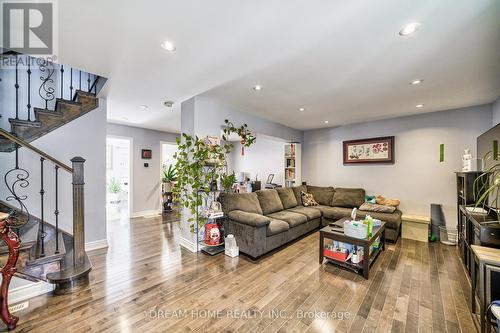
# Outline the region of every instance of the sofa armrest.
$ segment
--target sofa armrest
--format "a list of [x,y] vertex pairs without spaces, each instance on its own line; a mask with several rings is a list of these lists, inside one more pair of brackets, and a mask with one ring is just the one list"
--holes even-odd
[[259,214],[246,212],[239,210],[234,210],[228,213],[228,217],[232,220],[254,227],[260,227],[268,225],[270,223],[270,219],[267,217]]

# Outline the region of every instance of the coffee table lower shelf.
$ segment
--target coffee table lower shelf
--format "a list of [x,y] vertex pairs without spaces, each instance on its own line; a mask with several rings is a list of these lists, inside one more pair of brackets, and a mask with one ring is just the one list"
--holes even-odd
[[[358,274],[363,271],[363,261],[357,264],[353,263],[349,261],[342,261],[326,256],[324,256],[324,260],[325,259],[333,264],[334,264],[343,268],[348,269]],[[379,255],[381,251],[380,249],[375,249],[370,256],[369,268],[370,267],[371,267]]]
[[[343,233],[343,224],[348,218],[344,218],[337,221],[332,225],[326,226],[320,230],[319,249],[319,263],[323,265],[324,259],[338,266],[362,274],[365,279],[369,279],[369,274],[370,268],[376,260],[381,252],[385,250],[385,222],[382,222],[380,226],[373,228],[373,235],[368,239],[359,239],[347,236]],[[372,251],[368,260],[364,260],[357,264],[347,261],[342,261],[324,255],[324,247],[325,239],[351,244],[363,248],[363,254],[370,253],[370,249],[377,239],[380,238],[380,243],[378,247]]]

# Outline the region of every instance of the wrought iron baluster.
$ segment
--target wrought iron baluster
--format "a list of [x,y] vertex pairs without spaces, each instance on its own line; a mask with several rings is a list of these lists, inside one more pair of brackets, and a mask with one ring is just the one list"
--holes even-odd
[[55,235],[56,245],[55,254],[59,254],[59,239],[58,234],[59,228],[58,215],[59,217],[58,202],[58,174],[59,166],[56,165],[55,168],[55,209],[54,213],[55,217],[55,230],[56,228]]
[[82,72],[83,71],[79,70],[79,88],[80,92],[82,88]]
[[15,69],[15,77],[16,81],[14,86],[16,90],[15,94],[16,98],[15,99],[16,103],[15,110],[15,115],[16,115],[15,119],[19,119],[19,89],[18,70],[18,56],[16,53],[15,58],[16,62]]
[[27,107],[28,111],[28,121],[31,121],[31,73],[32,75],[31,67],[30,62],[31,64],[31,59],[28,55],[27,59],[28,61],[28,67],[27,71],[28,77],[27,91],[28,101]]
[[54,91],[55,93],[55,88],[47,85],[55,82],[52,78],[55,71],[54,66],[50,61],[43,59],[38,58],[37,62],[39,66],[39,69],[42,74],[40,75],[40,79],[42,82],[39,89],[39,94],[41,98],[45,100],[45,109],[48,109],[48,102],[53,100],[55,98]]
[[61,76],[61,92],[60,96],[62,96],[59,98],[64,99],[63,93],[64,81],[64,67],[65,66],[61,65],[61,70],[60,68]]
[[69,100],[72,100],[73,98],[73,83],[72,85],[73,81],[73,68],[71,68],[70,71],[70,96]]
[[97,79],[98,81],[97,75],[95,75],[94,82],[94,94],[97,95]]
[[90,83],[91,81],[90,77],[90,73],[87,73],[87,86],[88,86],[87,88],[87,92],[90,92]]
[[41,250],[40,257],[45,257],[44,244],[45,233],[44,228],[44,196],[45,192],[44,187],[44,164],[45,158],[41,157],[40,159],[41,169],[41,188],[40,192],[41,204],[41,224],[40,228],[41,232],[40,231],[41,246]]
[[30,215],[28,210],[24,202],[28,198],[27,195],[22,195],[16,192],[26,188],[29,186],[29,172],[19,166],[19,149],[20,147],[17,143],[15,146],[15,166],[11,169],[6,172],[4,176],[4,182],[9,193],[10,193],[5,199],[7,202],[12,201],[16,201],[18,205],[21,212],[26,213],[27,217],[26,222],[30,220]]

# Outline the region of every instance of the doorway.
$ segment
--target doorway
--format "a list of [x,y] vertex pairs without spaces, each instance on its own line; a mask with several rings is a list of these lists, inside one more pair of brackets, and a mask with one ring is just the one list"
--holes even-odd
[[111,221],[115,220],[128,221],[131,209],[131,200],[130,196],[131,190],[131,156],[132,139],[130,138],[108,136],[106,140],[106,190],[107,196],[106,204],[107,220]]
[[175,175],[175,162],[174,155],[177,151],[177,144],[168,142],[161,142],[161,173],[160,177],[162,186],[161,187],[161,205],[163,214],[169,215],[175,211],[175,208],[173,204],[173,197],[172,190],[173,182],[170,182],[169,176]]

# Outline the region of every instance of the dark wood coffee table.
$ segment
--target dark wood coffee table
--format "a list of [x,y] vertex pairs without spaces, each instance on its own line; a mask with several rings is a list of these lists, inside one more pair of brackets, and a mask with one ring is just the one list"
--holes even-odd
[[[382,222],[380,226],[373,228],[372,235],[369,239],[360,239],[346,236],[343,231],[343,222],[350,219],[346,218],[342,218],[334,223],[334,226],[330,225],[325,227],[320,230],[319,257],[319,263],[322,264],[325,258],[336,265],[359,273],[361,272],[365,279],[369,279],[369,272],[370,268],[378,257],[381,251],[385,250],[385,222]],[[364,258],[362,262],[355,264],[349,261],[345,262],[324,256],[324,242],[325,238],[331,240],[352,244],[363,248]],[[371,256],[369,250],[372,245],[380,235],[380,245],[378,249],[373,251]]]

